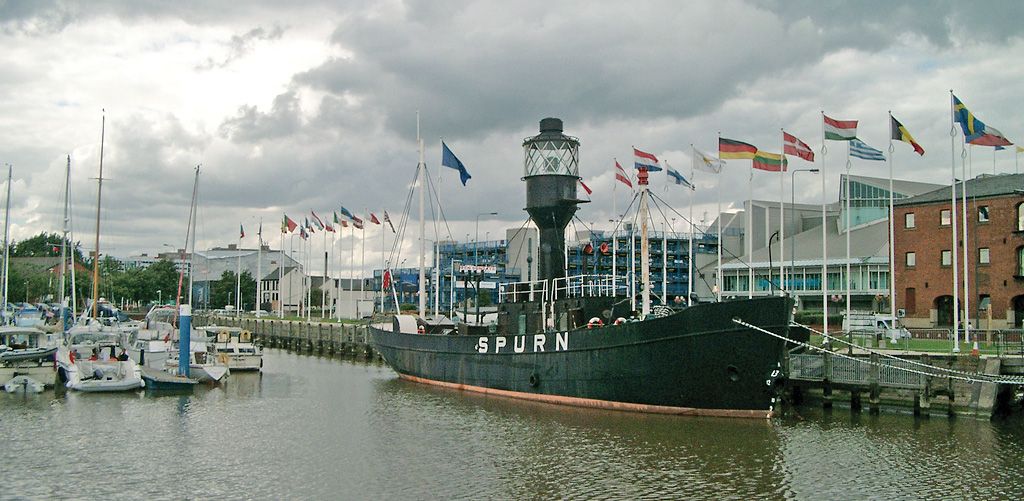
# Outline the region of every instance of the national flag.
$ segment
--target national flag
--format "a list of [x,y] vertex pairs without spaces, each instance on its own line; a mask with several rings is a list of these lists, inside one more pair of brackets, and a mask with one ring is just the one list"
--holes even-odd
[[379,225],[381,224],[380,220],[377,218],[375,214],[371,212],[370,215],[370,222],[374,224]]
[[753,159],[758,151],[757,147],[748,143],[724,138],[719,138],[719,158],[723,160],[730,159]]
[[616,159],[615,162],[615,176],[617,181],[621,182],[631,188],[633,188],[632,182],[626,172]]
[[692,190],[696,190],[695,189],[694,185],[689,181],[678,171],[674,169],[665,161],[666,172],[669,177],[672,178],[674,183],[678,185],[682,185],[688,187]]
[[471,177],[463,163],[459,160],[442,140],[442,158],[441,163],[442,165],[459,171],[461,181],[464,186]]
[[352,219],[353,218],[353,214],[344,207],[342,206],[340,209],[341,214],[350,219]]
[[295,230],[297,226],[297,223],[291,219],[285,214],[282,224],[282,233],[286,232],[291,232]]
[[314,233],[314,229],[311,223],[310,222],[308,217],[304,217],[304,228],[310,233]]
[[390,288],[391,286],[392,279],[390,270],[385,270],[382,275],[382,288],[385,290]]
[[390,228],[392,229],[393,233],[396,233],[396,231],[389,216],[388,212],[384,209],[383,214],[384,221],[388,223]]
[[316,226],[316,228],[320,230],[324,230],[324,224],[322,220],[314,213],[316,212],[311,210],[311,213],[313,217],[313,221]]
[[814,153],[808,145],[799,139],[792,135],[783,131],[783,139],[784,145],[783,154],[796,156],[810,162],[814,162]]
[[1003,146],[996,146],[993,148],[997,151],[1002,150],[1004,150],[1007,149]]
[[883,152],[867,145],[856,138],[851,140],[849,144],[850,148],[850,154],[851,156],[867,160],[878,161],[884,161],[885,159]]
[[243,225],[240,224],[240,236],[239,238],[241,239],[245,237],[245,234]]
[[335,233],[336,231],[334,227],[328,222],[324,222],[324,229],[328,232],[330,232]]
[[662,170],[659,164],[659,162],[656,156],[650,153],[638,149],[634,147],[634,167],[637,169],[645,168],[650,172],[656,172]]
[[352,220],[352,223],[355,228],[363,230],[362,229],[364,228],[363,224],[363,220],[356,218]]
[[913,145],[914,151],[920,155],[924,155],[924,150],[914,139],[907,130],[900,122],[890,115],[891,121],[891,139],[902,141]]
[[581,180],[583,179],[579,179],[579,184],[581,185],[588,195],[590,195],[592,194],[592,190]]
[[755,155],[752,162],[752,167],[756,169],[775,172],[785,172],[787,169],[787,161],[784,155],[762,151],[758,150]]
[[300,229],[300,237],[304,240],[308,239],[309,235],[306,231],[306,229],[307,228],[303,227],[301,228]]
[[724,162],[720,159],[704,152],[700,150],[694,149],[693,167],[697,170],[717,174],[721,172]]
[[339,223],[341,228],[346,228],[348,227],[348,223],[344,220],[340,220]]
[[854,120],[835,120],[823,114],[825,135],[825,139],[846,141],[851,140],[856,138],[858,121]]
[[985,146],[1007,146],[1013,144],[999,131],[992,127],[988,126],[974,116],[956,96],[953,96],[954,104],[954,120],[961,125],[965,138],[966,143]]

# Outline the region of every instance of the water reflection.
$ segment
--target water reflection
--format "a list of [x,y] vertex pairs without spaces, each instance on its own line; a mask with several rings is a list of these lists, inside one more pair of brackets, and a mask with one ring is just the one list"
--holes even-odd
[[381,364],[303,356],[267,349],[264,373],[235,373],[220,387],[201,386],[191,395],[45,393],[37,395],[0,395],[0,424],[5,431],[0,456],[1,497],[49,498],[126,496],[150,499],[210,498],[421,499],[454,498],[513,499],[550,498],[622,499],[747,498],[1024,498],[1020,472],[1024,464],[1024,428],[1019,420],[993,423],[968,419],[917,419],[907,415],[869,415],[804,407],[800,414],[773,421],[659,416],[567,407],[466,393],[401,381]]

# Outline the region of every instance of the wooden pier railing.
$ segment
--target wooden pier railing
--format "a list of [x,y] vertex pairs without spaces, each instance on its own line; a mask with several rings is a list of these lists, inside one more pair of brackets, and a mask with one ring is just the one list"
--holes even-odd
[[217,325],[242,328],[251,331],[256,342],[264,346],[289,350],[297,352],[347,356],[359,356],[369,359],[378,358],[378,354],[370,347],[367,326],[362,324],[347,324],[312,322],[256,318],[197,315],[194,321],[197,326]]

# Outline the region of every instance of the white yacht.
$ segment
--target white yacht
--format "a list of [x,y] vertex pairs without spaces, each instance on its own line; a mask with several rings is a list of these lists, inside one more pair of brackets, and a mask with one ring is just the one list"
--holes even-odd
[[230,369],[244,371],[258,371],[262,370],[263,358],[262,347],[254,343],[251,332],[241,328],[231,327],[208,326],[201,329],[206,331],[208,338],[213,338],[213,345],[219,358],[226,357]]
[[2,326],[0,330],[0,386],[8,387],[7,383],[18,380],[10,385],[10,391],[22,391],[17,388],[36,388],[40,386],[51,386],[55,379],[55,367],[54,358],[57,351],[58,339],[59,334],[45,332],[35,327]]
[[[190,352],[189,377],[202,382],[209,382],[218,383],[225,379],[230,373],[227,357],[218,356],[212,348],[205,340],[197,340],[190,343]],[[179,359],[177,350],[171,350],[163,366],[167,372],[178,375]]]
[[117,349],[121,344],[118,334],[111,332],[80,332],[71,336],[67,344],[57,352],[57,380],[70,389],[85,392],[110,392],[135,390],[144,386],[141,371],[138,365],[127,356],[123,349],[117,354]]

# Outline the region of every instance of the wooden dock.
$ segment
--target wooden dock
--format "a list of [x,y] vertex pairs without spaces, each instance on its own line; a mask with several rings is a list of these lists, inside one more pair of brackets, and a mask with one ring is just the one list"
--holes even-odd
[[196,326],[218,325],[241,328],[251,331],[255,341],[263,346],[284,349],[295,352],[337,356],[348,356],[374,359],[380,357],[369,344],[368,330],[366,324],[344,324],[310,321],[312,322],[261,318],[213,316],[196,315]]
[[980,378],[1016,373],[1017,360],[1004,360],[1000,357],[990,356],[981,357],[965,355],[960,356],[919,353],[913,354],[900,354],[899,358],[883,356],[876,352],[847,355],[829,352],[810,352],[806,353],[790,353],[786,359],[787,395],[791,402],[799,404],[808,390],[820,395],[822,407],[831,408],[837,391],[848,394],[851,411],[860,411],[863,405],[862,396],[867,394],[870,413],[877,413],[882,403],[903,407],[913,406],[914,415],[927,415],[933,412],[944,412],[950,415],[963,414],[987,418],[1012,396],[1013,387],[1009,385],[967,380],[974,374]]

